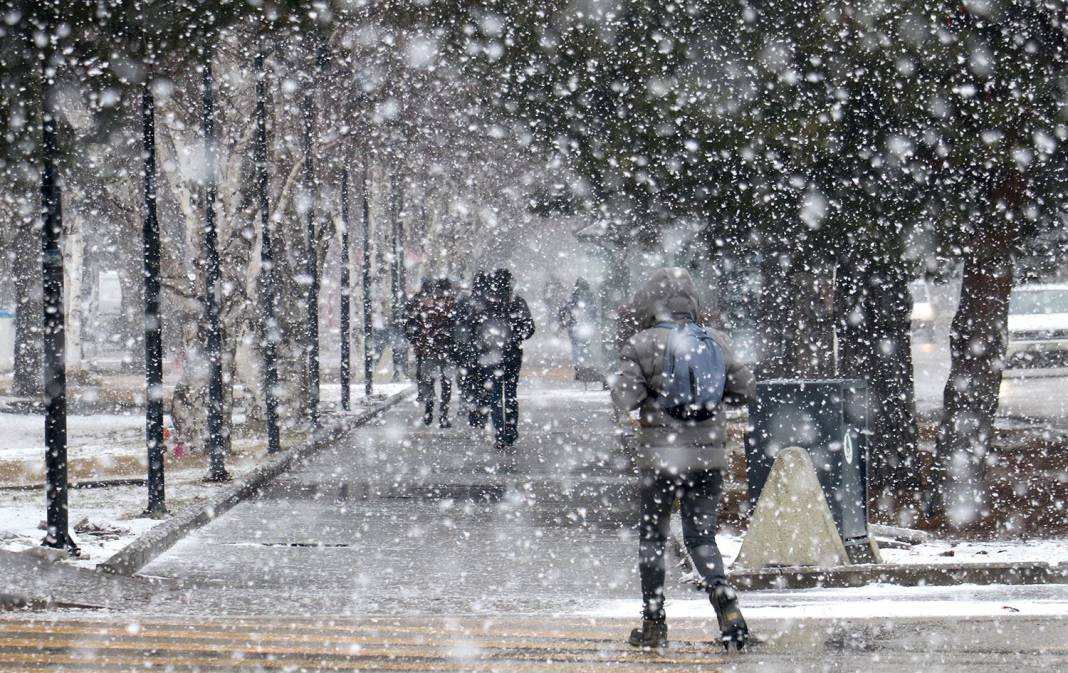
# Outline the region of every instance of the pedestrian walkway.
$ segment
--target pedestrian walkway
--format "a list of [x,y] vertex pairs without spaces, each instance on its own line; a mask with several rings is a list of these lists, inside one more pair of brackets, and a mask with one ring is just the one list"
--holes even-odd
[[224,614],[368,615],[557,613],[580,608],[602,598],[632,598],[637,595],[633,523],[635,516],[634,479],[621,453],[606,392],[583,392],[578,384],[538,381],[521,389],[521,424],[514,471],[500,472],[491,436],[457,424],[449,430],[423,426],[419,405],[406,402],[277,479],[259,498],[246,502],[184,539],[142,570],[143,575],[182,579],[200,588],[175,598],[162,597],[152,610]]

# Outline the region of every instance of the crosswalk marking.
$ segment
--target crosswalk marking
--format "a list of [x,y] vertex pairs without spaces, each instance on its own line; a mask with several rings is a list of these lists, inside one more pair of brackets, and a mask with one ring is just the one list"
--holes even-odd
[[697,641],[678,640],[663,654],[635,652],[623,642],[626,627],[622,621],[556,620],[558,630],[549,631],[547,621],[457,619],[389,620],[313,620],[199,619],[193,623],[149,618],[132,624],[120,620],[92,619],[1,619],[0,624],[0,669],[107,671],[147,670],[262,671],[548,671],[563,673],[606,670],[617,671],[714,671],[727,660],[714,644],[699,641],[706,635],[700,628],[688,630]]

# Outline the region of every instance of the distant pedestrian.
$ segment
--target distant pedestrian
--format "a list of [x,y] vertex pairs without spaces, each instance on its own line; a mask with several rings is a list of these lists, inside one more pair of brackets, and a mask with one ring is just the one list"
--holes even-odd
[[724,404],[741,404],[754,394],[754,375],[735,357],[725,335],[696,324],[702,314],[696,288],[690,274],[682,268],[663,268],[656,271],[634,297],[633,308],[640,331],[622,345],[619,371],[612,386],[613,403],[624,413],[638,411],[637,462],[640,478],[639,566],[643,599],[643,626],[631,633],[629,644],[647,649],[667,647],[667,629],[664,609],[665,549],[671,511],[677,498],[680,502],[685,544],[708,591],[719,622],[724,646],[744,647],[749,634],[738,607],[736,594],[727,582],[721,555],[715,540],[719,503],[727,463]]
[[486,397],[485,386],[488,379],[487,369],[479,364],[478,328],[486,318],[489,289],[489,275],[480,271],[474,274],[470,292],[465,294],[458,302],[454,334],[454,357],[457,367],[457,380],[462,408],[466,410],[470,427],[481,428],[485,426],[487,417],[482,403]]
[[451,397],[451,383],[453,375],[454,333],[456,318],[456,303],[452,293],[451,282],[444,278],[425,282],[422,290],[413,297],[406,308],[405,336],[411,344],[417,359],[417,383],[424,406],[424,425],[431,425],[434,417],[435,381],[440,384],[439,427],[446,428],[451,426],[448,416]]
[[518,384],[523,356],[523,342],[534,334],[535,327],[527,302],[520,296],[513,294],[511,272],[505,269],[496,269],[490,277],[485,314],[478,325],[479,364],[490,376],[485,386],[488,393],[487,403],[495,430],[495,445],[498,451],[505,452],[518,439]]
[[600,335],[598,312],[594,295],[588,281],[579,277],[569,298],[558,310],[557,317],[561,326],[567,330],[570,342],[572,362],[577,378],[581,378],[583,370],[595,367],[595,341]]

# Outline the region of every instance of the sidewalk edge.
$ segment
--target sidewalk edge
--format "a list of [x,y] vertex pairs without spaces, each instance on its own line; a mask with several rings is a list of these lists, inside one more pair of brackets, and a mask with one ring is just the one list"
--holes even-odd
[[205,502],[177,513],[171,518],[150,530],[95,567],[100,571],[109,574],[131,576],[188,534],[223,514],[236,505],[257,493],[268,483],[298,462],[315,454],[327,445],[375,418],[411,395],[411,390],[405,390],[388,397],[377,405],[349,418],[340,419],[330,427],[322,429],[315,438],[306,443],[283,451],[256,468],[242,479]]
[[755,571],[736,571],[728,574],[728,580],[740,590],[773,590],[858,587],[875,583],[883,583],[904,586],[951,586],[963,584],[989,585],[1068,584],[1068,564],[1054,564],[1036,561],[1032,562],[1001,563],[905,564],[861,565],[836,568],[811,568],[795,567],[771,568]]

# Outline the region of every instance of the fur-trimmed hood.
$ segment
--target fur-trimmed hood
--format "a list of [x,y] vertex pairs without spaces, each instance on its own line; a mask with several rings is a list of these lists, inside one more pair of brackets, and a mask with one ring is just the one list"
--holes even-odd
[[687,318],[694,321],[700,320],[701,312],[700,301],[696,286],[689,272],[682,267],[664,267],[655,271],[634,296],[634,304],[637,320],[641,329],[648,329],[659,322]]

